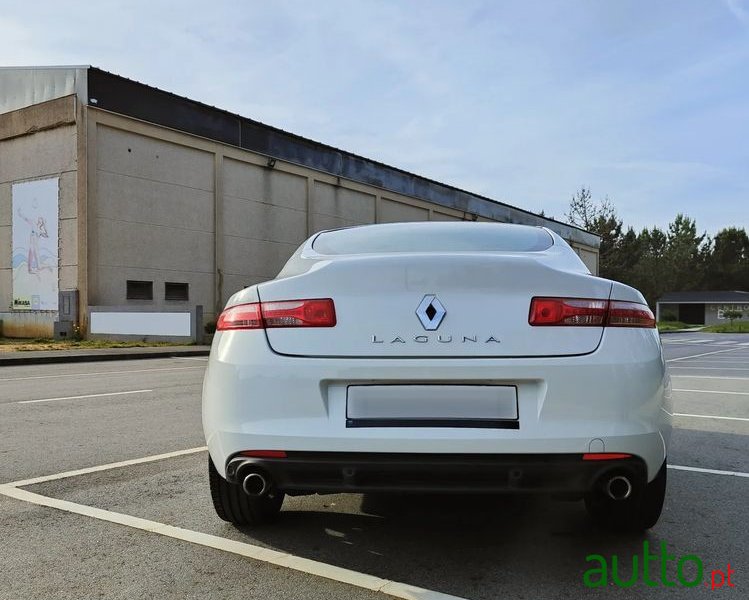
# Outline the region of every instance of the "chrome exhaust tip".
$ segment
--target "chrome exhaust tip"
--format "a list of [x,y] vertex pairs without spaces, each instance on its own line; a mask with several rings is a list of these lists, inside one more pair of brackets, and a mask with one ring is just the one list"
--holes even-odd
[[270,486],[264,475],[258,472],[251,472],[245,476],[242,483],[242,487],[245,493],[249,495],[249,496],[258,497],[262,496],[268,493]]
[[633,489],[632,484],[628,477],[621,475],[613,476],[607,481],[606,488],[606,492],[609,497],[614,500],[623,500],[628,498],[631,496]]

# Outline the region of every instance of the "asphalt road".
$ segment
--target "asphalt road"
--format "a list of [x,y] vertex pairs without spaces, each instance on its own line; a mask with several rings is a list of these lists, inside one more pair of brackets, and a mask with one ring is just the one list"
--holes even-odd
[[[411,596],[427,600],[430,590],[465,598],[578,598],[603,592],[586,588],[583,578],[589,554],[616,555],[629,575],[634,555],[642,555],[644,540],[656,548],[664,541],[671,556],[698,555],[707,574],[732,564],[734,589],[648,587],[641,580],[628,590],[609,583],[605,595],[679,598],[712,593],[746,598],[749,551],[749,336],[669,334],[663,340],[673,379],[676,425],[671,452],[667,503],[659,525],[645,536],[618,536],[593,527],[580,503],[537,497],[496,497],[468,498],[421,496],[388,497],[345,495],[287,498],[278,524],[253,530],[236,529],[214,516],[207,488],[204,444],[200,424],[200,389],[205,361],[197,358],[50,365],[0,368],[0,484],[187,449],[196,451],[156,461],[143,462],[12,488],[37,494],[24,498],[0,496],[0,598],[18,599],[141,598],[385,598],[384,594],[360,586],[372,585],[372,576],[420,587]],[[321,563],[351,569],[349,584],[321,577]],[[258,555],[260,547],[292,555],[271,563],[241,555]],[[676,580],[676,559],[667,562],[667,579]],[[688,580],[695,576],[694,563],[685,563],[683,574]]]

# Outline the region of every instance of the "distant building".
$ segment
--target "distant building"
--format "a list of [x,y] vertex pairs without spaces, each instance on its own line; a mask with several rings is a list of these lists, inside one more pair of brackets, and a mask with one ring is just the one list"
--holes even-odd
[[728,310],[737,310],[743,313],[742,319],[749,320],[749,291],[690,291],[688,292],[672,292],[664,294],[656,303],[656,314],[658,322],[663,320],[664,316],[673,316],[679,321],[686,323],[711,325],[725,323],[724,312]]
[[230,295],[247,285],[273,278],[301,242],[318,230],[359,224],[427,220],[499,221],[549,227],[570,243],[593,274],[597,273],[600,238],[593,233],[342,150],[89,66],[0,68],[0,313],[5,335],[23,337],[51,335],[55,321],[79,322],[86,331],[172,338],[185,334],[186,320],[176,312],[192,314],[192,332],[214,319]]

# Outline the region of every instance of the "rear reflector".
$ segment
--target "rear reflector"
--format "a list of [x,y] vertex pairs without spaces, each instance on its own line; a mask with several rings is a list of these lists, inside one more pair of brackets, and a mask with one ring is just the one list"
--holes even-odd
[[261,458],[286,458],[286,452],[278,450],[250,450],[241,452],[240,455],[248,457]]
[[583,460],[611,460],[624,459],[631,458],[632,454],[620,453],[584,453],[583,456]]
[[655,317],[647,305],[634,302],[568,298],[544,298],[534,297],[531,302],[529,317],[529,324],[533,326],[598,326],[655,328]]
[[291,327],[334,327],[336,323],[335,307],[332,299],[312,299],[308,300],[276,301],[270,302],[243,304],[230,307],[223,311],[218,320],[216,327],[217,331]]

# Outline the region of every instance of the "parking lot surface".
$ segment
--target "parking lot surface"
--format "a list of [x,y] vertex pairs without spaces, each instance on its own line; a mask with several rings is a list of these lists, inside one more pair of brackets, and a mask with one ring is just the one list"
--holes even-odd
[[[619,535],[595,528],[580,503],[541,497],[496,497],[331,495],[287,498],[278,523],[255,529],[238,529],[217,519],[211,506],[206,477],[207,459],[200,423],[200,389],[206,361],[196,357],[0,368],[0,534],[0,598],[362,598],[406,597],[424,600],[446,596],[466,598],[576,598],[590,595],[694,597],[706,594],[746,597],[749,541],[749,336],[690,334],[664,335],[664,349],[672,377],[675,419],[666,505],[660,523],[645,535]],[[712,570],[732,565],[734,586],[712,591],[703,583],[694,588],[663,586],[657,566],[652,568],[655,587],[639,581],[627,589],[609,582],[605,592],[585,587],[586,555],[617,556],[627,576],[645,541],[656,550],[663,541],[675,559],[667,563],[666,579],[676,581],[678,557],[696,554],[704,565],[706,582]],[[683,576],[694,578],[693,564],[684,567]]]

